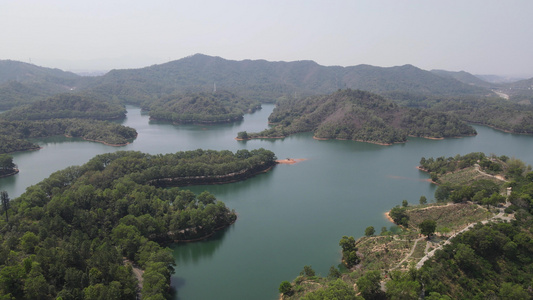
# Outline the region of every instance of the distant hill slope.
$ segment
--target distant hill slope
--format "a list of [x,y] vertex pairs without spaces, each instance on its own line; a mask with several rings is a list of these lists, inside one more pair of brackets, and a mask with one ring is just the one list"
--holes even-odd
[[42,67],[22,62],[7,60],[0,60],[0,109],[8,109],[16,106],[33,103],[34,102],[56,94],[74,90],[82,89],[91,83],[91,78],[79,76],[73,73],[60,70]]
[[76,82],[80,79],[80,76],[70,72],[66,72],[59,69],[55,69],[43,67],[17,61],[7,60],[0,60],[0,84],[11,81],[15,81],[23,83],[47,82],[65,86],[66,87],[74,87]]
[[464,71],[455,72],[451,71],[441,70],[431,70],[431,72],[439,76],[452,78],[467,84],[487,88],[496,88],[500,86],[497,84],[485,81],[476,76]]
[[475,130],[454,116],[417,109],[401,107],[393,102],[375,94],[358,90],[348,90],[339,91],[327,96],[316,96],[302,99],[280,102],[269,118],[270,122],[278,125],[259,133],[239,134],[241,138],[284,137],[291,134],[301,132],[313,132],[316,138],[333,139],[346,139],[385,144],[406,141],[408,136],[439,138],[476,134]]
[[161,95],[177,92],[207,92],[213,90],[214,83],[218,87],[236,93],[240,96],[267,102],[273,102],[279,99],[292,97],[331,93],[339,89],[349,88],[369,91],[393,97],[396,92],[431,95],[453,96],[462,95],[487,95],[491,92],[484,88],[465,84],[455,79],[436,75],[410,65],[386,68],[363,65],[350,67],[330,66],[322,66],[312,61],[270,62],[263,60],[251,60],[235,61],[198,54],[178,60],[141,69],[113,70],[94,81],[92,90],[121,98],[123,100],[140,102],[152,99],[154,95]]
[[512,100],[522,103],[527,104],[533,104],[533,78],[529,78],[531,79],[527,79],[503,85],[502,91],[510,96]]

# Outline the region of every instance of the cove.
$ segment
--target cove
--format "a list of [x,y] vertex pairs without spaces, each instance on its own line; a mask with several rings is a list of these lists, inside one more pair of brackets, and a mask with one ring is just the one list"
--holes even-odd
[[339,264],[341,255],[338,243],[343,235],[361,237],[366,226],[374,226],[379,233],[380,227],[393,225],[385,220],[383,213],[404,200],[416,204],[422,194],[432,201],[435,187],[427,182],[428,175],[415,169],[421,157],[452,156],[476,151],[518,158],[533,165],[533,137],[505,133],[477,125],[478,136],[456,139],[434,140],[411,138],[408,143],[385,146],[349,141],[328,140],[324,141],[314,140],[311,133],[298,134],[279,140],[234,141],[239,131],[255,132],[267,128],[267,117],[273,109],[273,105],[263,105],[263,109],[245,117],[243,121],[224,125],[175,125],[150,121],[138,108],[129,106],[127,119],[120,123],[137,129],[139,135],[132,144],[117,148],[82,140],[59,137],[35,140],[43,149],[35,151],[13,153],[14,159],[21,172],[14,176],[0,179],[0,190],[7,190],[11,198],[17,197],[29,186],[68,166],[82,164],[98,154],[121,150],[135,150],[156,154],[198,149],[231,150],[264,148],[274,151],[279,159],[292,158],[304,158],[308,160],[292,165],[278,165],[270,171],[241,182],[219,185],[186,187],[195,192],[210,191],[239,214],[235,224],[205,241],[172,245],[177,266],[171,285],[177,290],[175,299],[277,299],[279,282],[294,279],[305,265],[311,265],[318,274],[327,275],[330,266]]

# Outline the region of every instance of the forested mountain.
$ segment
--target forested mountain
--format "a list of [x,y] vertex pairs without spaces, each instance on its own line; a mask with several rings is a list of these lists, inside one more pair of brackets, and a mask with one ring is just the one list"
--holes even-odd
[[142,106],[148,109],[151,119],[168,121],[180,124],[183,123],[217,123],[237,121],[243,118],[244,113],[250,113],[261,107],[260,103],[256,100],[247,100],[228,92],[221,91],[209,93],[199,93],[169,96],[159,100],[149,103],[148,107]]
[[126,114],[126,110],[123,105],[117,102],[108,101],[104,102],[85,95],[67,94],[59,94],[44,100],[38,101],[26,106],[17,107],[3,113],[0,117],[7,120],[43,120],[57,118],[85,118],[102,120],[106,120],[124,118]]
[[[22,98],[24,90],[38,85],[40,89],[29,91],[35,96],[49,95],[71,89],[78,90],[88,90],[109,99],[116,97],[123,101],[139,104],[177,93],[200,92],[211,92],[214,84],[221,89],[230,91],[244,98],[258,100],[262,102],[274,102],[279,99],[331,93],[339,89],[351,88],[374,92],[395,99],[397,95],[414,94],[447,96],[470,95],[483,96],[492,93],[488,89],[463,83],[448,76],[441,76],[409,65],[386,68],[364,65],[346,67],[334,66],[322,66],[312,61],[272,62],[261,60],[250,60],[236,61],[199,54],[178,60],[138,69],[113,70],[102,76],[94,77],[84,77],[54,69],[43,68],[19,62],[3,61],[2,68],[4,86],[0,86],[0,106],[11,107],[16,104],[13,100],[17,99],[26,103],[30,100]],[[10,81],[16,81],[21,84],[17,86],[6,84]]]
[[236,214],[207,192],[196,195],[189,191],[176,188],[159,188],[150,184],[169,177],[203,177],[206,183],[212,182],[214,175],[226,176],[258,169],[263,170],[274,164],[275,155],[267,150],[211,151],[197,150],[164,155],[151,155],[138,152],[118,152],[99,155],[82,166],[73,166],[54,173],[48,178],[37,184],[28,188],[24,194],[2,206],[0,221],[0,299],[136,299],[137,283],[128,260],[133,261],[143,269],[142,299],[166,299],[170,292],[170,276],[173,270],[174,261],[170,250],[158,244],[177,241],[204,238],[236,221]]
[[291,134],[301,132],[314,132],[316,138],[335,139],[345,139],[387,144],[406,141],[408,136],[428,137],[435,138],[451,137],[476,134],[475,130],[454,116],[417,109],[400,107],[393,102],[378,95],[363,91],[347,89],[325,96],[314,96],[302,99],[281,102],[274,110],[268,121],[277,125],[273,128],[257,133],[245,133],[250,138],[273,137],[284,137]]
[[54,69],[36,66],[31,64],[8,60],[0,60],[0,109],[8,109],[17,106],[31,103],[59,93],[63,93],[68,91],[81,89],[86,86],[91,82],[91,78],[79,76],[73,73],[63,71],[58,69]]
[[251,60],[235,61],[197,54],[192,56],[160,65],[156,65],[140,69],[122,70],[113,70],[96,80],[92,89],[104,94],[115,95],[125,101],[148,100],[158,96],[178,91],[185,92],[211,91],[214,84],[223,89],[231,91],[243,97],[268,102],[273,102],[280,98],[331,93],[340,88],[348,88],[359,89],[393,96],[395,92],[444,95],[487,95],[491,92],[483,88],[467,85],[452,78],[442,77],[409,65],[398,67],[385,68],[363,65],[349,67],[331,66],[322,66],[312,61],[270,62],[263,60]]
[[485,81],[478,77],[467,72],[463,71],[456,72],[443,70],[431,70],[431,72],[442,77],[446,77],[453,78],[464,83],[471,85],[487,88],[494,88],[499,87],[499,84],[492,83]]
[[66,72],[59,69],[53,69],[44,67],[40,67],[32,64],[9,60],[0,60],[0,84],[11,81],[15,81],[25,83],[33,83],[44,82],[64,86],[65,88],[75,87],[75,84],[81,77],[71,72]]

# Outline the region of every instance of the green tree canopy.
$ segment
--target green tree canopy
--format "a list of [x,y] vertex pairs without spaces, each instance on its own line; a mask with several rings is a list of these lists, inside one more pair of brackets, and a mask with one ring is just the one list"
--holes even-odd
[[436,228],[436,221],[427,219],[423,221],[419,224],[419,226],[421,234],[426,235],[428,238],[435,232]]

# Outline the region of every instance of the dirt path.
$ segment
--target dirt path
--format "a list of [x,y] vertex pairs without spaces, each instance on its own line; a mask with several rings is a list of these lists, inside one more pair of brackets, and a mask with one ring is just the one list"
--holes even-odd
[[[426,261],[434,255],[436,251],[442,249],[445,245],[450,244],[452,239],[459,234],[460,234],[469,230],[474,227],[474,225],[478,223],[476,222],[477,223],[472,223],[467,226],[466,227],[450,236],[444,243],[426,254],[416,265],[416,269],[420,269]],[[513,219],[511,216],[504,216],[503,208],[498,214],[488,219],[481,222],[483,224],[485,224],[489,222],[494,220],[499,219],[506,221],[509,221]]]
[[136,278],[138,282],[137,299],[141,299],[141,293],[143,286],[143,277],[144,271],[135,264],[129,260],[125,258],[123,260],[124,266],[131,265],[133,273]]
[[474,165],[475,168],[479,173],[484,175],[490,177],[506,182],[508,182],[507,180],[500,175],[492,175],[485,172],[481,170],[479,165],[477,164]]
[[[402,263],[409,259],[411,257],[415,250],[418,242],[424,239],[425,239],[425,237],[421,237],[421,238],[416,239],[414,244],[410,252],[406,256],[405,258],[400,261],[397,265],[389,270],[390,271],[391,271],[400,267]],[[427,250],[427,245],[426,248]]]

